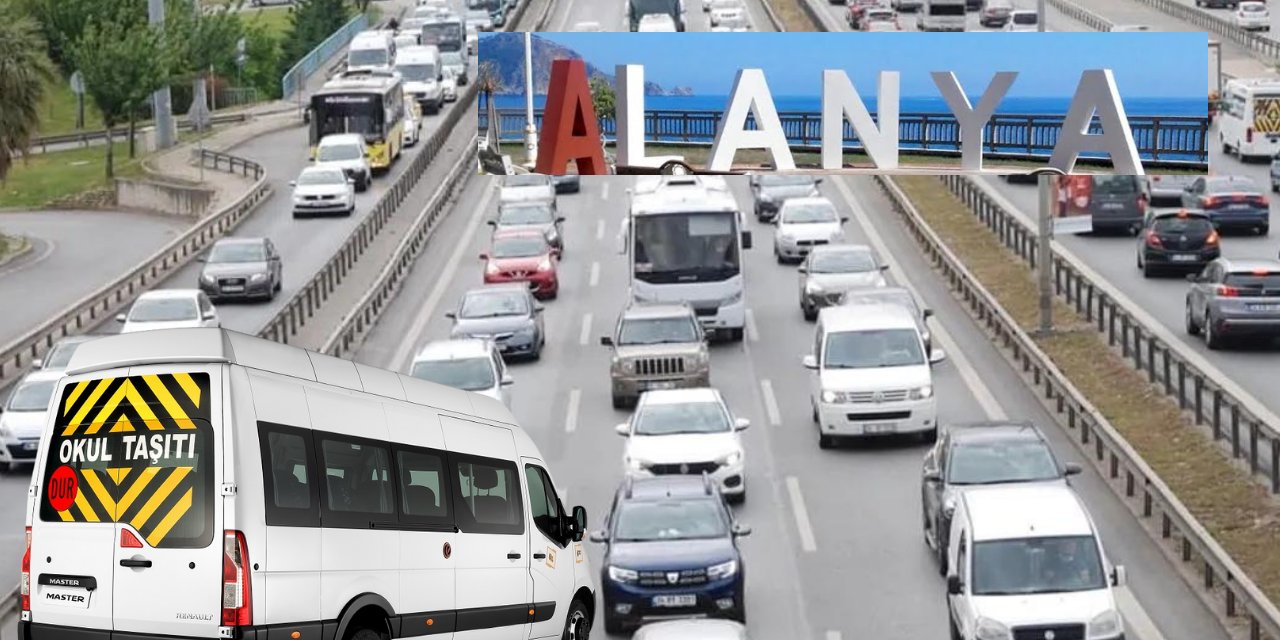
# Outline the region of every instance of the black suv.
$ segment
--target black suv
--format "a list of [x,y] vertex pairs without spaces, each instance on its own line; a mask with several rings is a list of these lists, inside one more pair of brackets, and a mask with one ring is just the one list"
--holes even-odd
[[1199,271],[1210,262],[1220,256],[1221,252],[1219,236],[1209,215],[1199,210],[1180,209],[1148,212],[1138,237],[1137,256],[1137,267],[1142,270],[1144,277],[1151,277],[1158,269]]
[[590,533],[591,542],[606,544],[601,577],[606,632],[615,634],[653,619],[698,615],[727,618],[745,622],[743,561],[736,540],[751,533],[750,527],[736,522],[710,478],[705,473],[702,477],[671,475],[648,478],[628,477],[617,491],[603,530]]

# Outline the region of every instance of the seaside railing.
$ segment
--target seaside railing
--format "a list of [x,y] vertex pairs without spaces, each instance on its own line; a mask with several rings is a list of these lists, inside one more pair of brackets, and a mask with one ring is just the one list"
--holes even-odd
[[[1144,161],[1193,168],[1208,168],[1209,119],[1196,116],[1129,116],[1129,123],[1138,152]],[[986,125],[984,139],[984,153],[994,157],[1025,158],[1044,158],[1051,154],[1062,127],[1064,115],[996,114]],[[683,110],[647,110],[644,119],[645,138],[647,142],[680,145],[705,145],[713,142],[722,113],[715,111]],[[901,113],[899,117],[900,148],[911,152],[953,154],[959,152],[959,126],[953,115],[946,113]],[[780,112],[779,116],[785,133],[793,148],[816,149],[821,146],[821,114],[817,112]],[[498,130],[501,141],[518,142],[522,139],[526,114],[523,109],[498,109]],[[615,139],[616,129],[613,118],[603,117],[599,119],[601,134],[607,139]],[[846,151],[863,147],[846,121],[843,136]],[[488,127],[487,109],[479,112],[479,130],[483,133]],[[1102,133],[1101,127],[1096,118],[1090,128],[1092,134]],[[535,109],[535,126],[541,127],[542,109]],[[748,116],[748,128],[754,127],[754,117]],[[1103,154],[1082,154],[1086,157],[1098,157]]]

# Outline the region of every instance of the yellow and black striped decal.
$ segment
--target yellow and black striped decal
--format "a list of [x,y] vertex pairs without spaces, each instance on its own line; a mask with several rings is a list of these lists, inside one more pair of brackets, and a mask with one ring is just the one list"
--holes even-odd
[[1280,133],[1280,98],[1272,97],[1259,97],[1254,99],[1254,117],[1253,128],[1255,132],[1264,134],[1275,133]]
[[87,380],[67,385],[58,404],[54,435],[49,448],[41,510],[43,520],[70,522],[116,522],[131,525],[153,548],[205,546],[212,536],[213,435],[210,420],[209,374],[203,373],[168,373]]

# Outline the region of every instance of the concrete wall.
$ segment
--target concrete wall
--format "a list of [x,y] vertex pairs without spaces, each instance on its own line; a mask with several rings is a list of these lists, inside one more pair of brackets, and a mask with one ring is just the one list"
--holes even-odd
[[116,179],[117,205],[122,208],[147,210],[172,215],[195,218],[203,217],[209,210],[216,191],[201,188],[164,183],[151,180],[120,179]]

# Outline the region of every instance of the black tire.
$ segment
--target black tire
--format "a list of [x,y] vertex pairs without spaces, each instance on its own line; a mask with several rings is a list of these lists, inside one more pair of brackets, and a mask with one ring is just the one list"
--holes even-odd
[[1143,278],[1151,278],[1155,273],[1154,268],[1148,263],[1143,263],[1141,266]]
[[816,321],[818,316],[819,312],[817,308],[806,307],[802,305],[802,310],[803,316],[805,320],[811,322]]
[[834,445],[834,441],[833,437],[821,432],[820,428],[819,426],[818,442],[819,448],[824,450],[831,449]]
[[1269,235],[1269,225],[1263,225],[1258,228],[1258,235],[1265,236]]
[[1219,336],[1217,331],[1213,329],[1213,319],[1206,310],[1204,323],[1202,328],[1206,347],[1211,350],[1220,350],[1223,346],[1223,339]]
[[935,426],[921,434],[921,439],[924,443],[929,444],[935,443],[937,439],[938,433],[937,427]]
[[625,409],[627,406],[627,399],[615,393],[612,396],[612,405],[614,409]]
[[612,617],[606,613],[604,616],[604,627],[607,634],[612,635],[619,635],[623,633],[625,629],[625,627],[622,621]]
[[945,578],[949,569],[947,557],[947,541],[941,539],[940,534],[935,528],[934,534],[935,538],[935,545],[934,552],[938,569],[940,576]]
[[566,621],[565,629],[562,633],[562,640],[589,640],[591,628],[591,616],[587,607],[580,599],[574,599],[570,605]]
[[347,631],[346,640],[389,640],[385,632],[363,627]]
[[727,330],[728,336],[729,341],[734,342],[740,342],[743,340],[744,332],[744,328],[732,328]]
[[954,620],[951,616],[950,610],[948,610],[949,625],[950,631],[950,639],[953,640],[964,640],[955,624]]
[[1185,330],[1188,335],[1195,336],[1200,335],[1201,331],[1200,327],[1195,322],[1191,310],[1190,303],[1185,306]]

